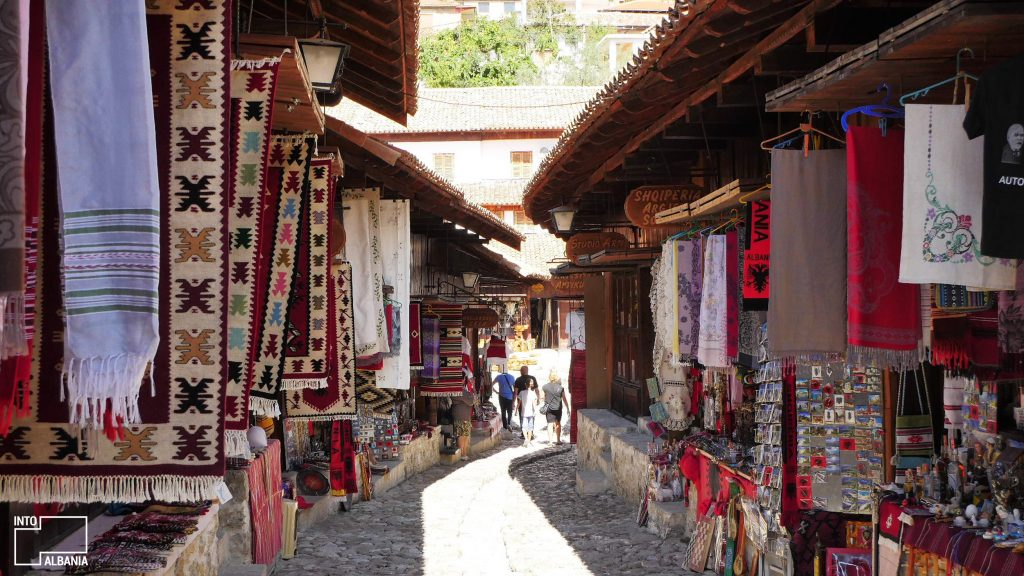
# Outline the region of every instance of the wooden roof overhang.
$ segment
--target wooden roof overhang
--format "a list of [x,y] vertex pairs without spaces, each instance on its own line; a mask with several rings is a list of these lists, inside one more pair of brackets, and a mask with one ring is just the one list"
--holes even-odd
[[[804,29],[816,13],[837,4],[840,0],[783,1],[763,0],[706,0],[692,6],[679,0],[630,64],[600,91],[562,136],[527,187],[524,199],[525,212],[534,221],[553,229],[547,211],[562,204],[574,204],[612,171],[623,166],[626,156],[660,133],[674,121],[684,116],[698,100],[688,98],[693,94],[706,93],[705,98],[715,96],[718,87],[741,75],[755,64],[761,52],[784,42]],[[793,20],[784,33],[764,35]]]
[[[975,57],[962,59],[962,69],[975,75],[1006,58],[1020,54],[1024,45],[1024,1],[1010,1],[944,0],[881,34],[878,38],[843,55],[822,67],[767,94],[766,105],[769,112],[799,112],[803,110],[840,111],[881,100],[875,90],[884,82],[889,86],[893,104],[898,96],[927,86],[952,76],[956,69],[956,55],[961,48],[972,48]],[[943,100],[949,102],[950,87],[941,92]]]
[[[756,150],[756,143],[777,131],[776,118],[764,118],[764,92],[813,70],[932,4],[926,0],[906,0],[881,4],[873,0],[744,1],[710,0],[689,7],[689,15],[683,15],[684,3],[680,1],[629,66],[604,88],[565,132],[526,188],[523,205],[529,218],[553,231],[548,209],[564,204],[577,208],[576,229],[605,228],[623,223],[622,205],[629,190],[645,184],[683,184],[700,181],[705,193],[722,183],[712,157],[735,152],[737,142]],[[725,159],[734,164],[729,180],[765,175],[748,167],[735,166],[736,155]]]
[[377,0],[370,2],[355,0],[254,0],[240,3],[238,30],[252,33],[314,37],[320,32],[317,23],[322,17],[326,18],[330,39],[348,44],[351,49],[341,81],[345,95],[388,118],[405,126],[408,115],[415,114],[417,105],[418,48],[417,43],[419,5],[417,0]]
[[498,241],[518,250],[525,237],[485,209],[467,200],[461,191],[430,170],[409,153],[392,147],[371,137],[332,117],[327,117],[328,142],[339,147],[348,173],[357,170],[367,178],[380,183],[385,190],[385,195],[411,199],[413,208],[429,214],[421,224],[435,226],[440,233],[469,242],[483,242],[484,238]]

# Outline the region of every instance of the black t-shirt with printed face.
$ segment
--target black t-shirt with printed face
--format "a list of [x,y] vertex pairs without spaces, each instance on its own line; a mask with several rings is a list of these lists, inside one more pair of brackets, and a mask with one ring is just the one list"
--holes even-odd
[[1024,231],[1021,226],[1024,221],[1024,101],[1024,54],[1002,63],[986,72],[981,79],[964,121],[964,129],[970,139],[984,135],[984,174],[981,252],[987,256],[1007,258],[1024,258]]

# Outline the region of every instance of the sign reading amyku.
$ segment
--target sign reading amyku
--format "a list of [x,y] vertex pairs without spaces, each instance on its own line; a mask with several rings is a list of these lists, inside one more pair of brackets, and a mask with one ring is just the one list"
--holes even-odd
[[624,209],[627,219],[634,225],[645,228],[659,226],[654,220],[657,213],[694,200],[698,190],[692,185],[652,186],[642,186],[631,191],[625,202]]
[[760,200],[749,203],[750,216],[748,220],[750,224],[749,236],[749,246],[744,255],[743,289],[744,309],[749,310],[767,310],[768,300],[770,292],[769,278],[770,262],[769,258],[770,250],[770,218],[771,204],[770,200]]
[[624,249],[629,247],[629,241],[621,234],[613,232],[584,232],[573,235],[566,243],[565,253],[567,258],[575,262],[579,256],[593,254],[603,250],[612,249]]
[[530,298],[555,298],[582,297],[584,290],[584,283],[587,278],[599,276],[599,274],[574,274],[570,275],[554,277],[541,283],[531,286]]

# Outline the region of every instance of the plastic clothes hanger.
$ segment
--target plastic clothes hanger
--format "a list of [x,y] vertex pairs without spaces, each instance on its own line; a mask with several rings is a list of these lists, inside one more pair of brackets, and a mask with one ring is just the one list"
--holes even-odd
[[761,142],[760,146],[762,150],[770,150],[774,148],[771,143],[786,139],[795,134],[803,136],[803,147],[804,157],[807,158],[809,152],[811,135],[817,135],[831,140],[842,145],[846,145],[845,140],[827,133],[813,126],[813,113],[808,110],[803,111],[807,116],[807,122],[801,122],[798,127]]
[[749,198],[766,190],[770,191],[772,187],[771,182],[771,175],[769,172],[766,176],[767,183],[754,190],[741,196],[738,201],[741,205],[745,205],[749,204]]
[[945,85],[951,83],[955,83],[954,89],[959,81],[963,80],[965,87],[968,91],[965,97],[965,104],[969,104],[969,88],[967,84],[967,80],[978,81],[978,77],[965,72],[961,68],[961,55],[968,54],[973,60],[974,54],[972,49],[966,47],[960,49],[956,55],[956,72],[954,76],[915,91],[903,95],[899,100],[900,106],[906,106],[907,102],[926,96],[931,90]]
[[887,131],[887,119],[895,119],[904,118],[905,114],[902,108],[895,107],[889,104],[890,92],[888,84],[882,83],[874,92],[884,91],[885,94],[880,104],[871,104],[857,107],[849,110],[844,113],[841,118],[841,125],[845,133],[849,130],[848,120],[852,115],[861,114],[879,118],[879,125],[882,130],[882,135],[886,137]]

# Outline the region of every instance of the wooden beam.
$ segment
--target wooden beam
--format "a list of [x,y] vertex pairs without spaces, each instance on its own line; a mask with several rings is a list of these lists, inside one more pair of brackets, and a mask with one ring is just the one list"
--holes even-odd
[[761,55],[755,69],[755,75],[764,76],[799,76],[823,66],[831,61],[836,57],[836,53],[830,52],[808,53],[804,47],[799,45],[784,46],[771,53]]
[[720,87],[716,94],[716,100],[717,108],[754,107],[758,107],[763,106],[763,94],[759,95],[756,93],[752,84],[744,83],[737,83],[733,84],[726,84]]

